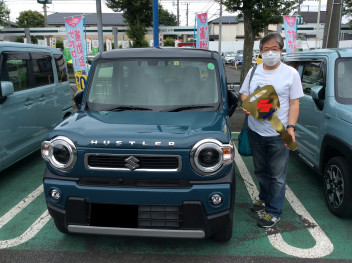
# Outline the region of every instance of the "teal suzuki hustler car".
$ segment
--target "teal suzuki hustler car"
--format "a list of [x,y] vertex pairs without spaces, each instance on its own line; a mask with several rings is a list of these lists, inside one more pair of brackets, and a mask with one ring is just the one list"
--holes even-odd
[[53,130],[42,145],[42,155],[47,162],[44,180],[45,195],[48,209],[58,229],[65,233],[75,233],[176,238],[206,238],[212,236],[219,241],[228,241],[232,236],[235,195],[235,177],[234,152],[229,119],[238,104],[236,94],[227,90],[225,70],[220,56],[217,52],[205,50],[169,48],[146,48],[108,51],[97,56],[91,66],[87,89],[75,95],[75,101],[78,106],[78,112],[66,119]]

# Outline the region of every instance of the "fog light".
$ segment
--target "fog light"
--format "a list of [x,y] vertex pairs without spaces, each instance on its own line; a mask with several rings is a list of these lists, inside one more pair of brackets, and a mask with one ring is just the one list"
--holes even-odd
[[52,189],[50,192],[50,194],[51,198],[57,201],[58,200],[61,198],[61,193],[56,189]]
[[223,199],[221,195],[217,194],[213,194],[210,198],[211,203],[214,205],[220,205],[222,203]]

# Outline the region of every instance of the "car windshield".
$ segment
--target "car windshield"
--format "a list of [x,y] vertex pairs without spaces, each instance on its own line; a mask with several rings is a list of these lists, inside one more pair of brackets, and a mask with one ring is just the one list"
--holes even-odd
[[216,65],[213,60],[191,59],[142,59],[124,60],[100,60],[95,66],[93,70],[93,77],[88,94],[87,101],[87,105],[90,110],[96,110],[103,111],[107,110],[116,111],[134,110],[147,111],[213,111],[219,108],[220,100],[220,91]]
[[226,53],[225,56],[228,57],[234,57],[236,55],[233,53]]
[[337,80],[337,86],[335,89],[335,93],[337,101],[344,104],[352,104],[352,85],[351,87],[352,79],[352,58],[344,59],[346,58],[342,59],[339,59],[337,63],[337,70],[336,74]]

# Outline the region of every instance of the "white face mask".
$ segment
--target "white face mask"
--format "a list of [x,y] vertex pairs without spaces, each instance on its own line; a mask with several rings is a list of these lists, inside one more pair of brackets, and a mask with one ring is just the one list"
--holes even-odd
[[262,54],[262,59],[264,64],[268,66],[273,66],[277,64],[280,59],[281,52],[279,51],[271,51],[270,49],[270,51],[263,53]]

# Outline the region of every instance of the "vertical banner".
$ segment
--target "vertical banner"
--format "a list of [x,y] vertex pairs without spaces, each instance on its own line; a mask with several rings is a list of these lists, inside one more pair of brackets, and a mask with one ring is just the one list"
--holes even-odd
[[297,29],[297,17],[284,16],[284,23],[286,51],[288,53],[292,53],[296,52],[297,42],[296,43]]
[[83,22],[84,18],[81,16],[77,17],[65,18],[65,23],[67,36],[69,44],[71,59],[72,57],[72,62],[75,73],[76,83],[77,87],[77,91],[85,88],[87,77],[86,49],[85,38],[85,34]]
[[99,40],[93,39],[92,42],[92,54],[95,55],[99,53]]
[[67,39],[65,39],[64,41],[63,39],[64,52],[65,60],[67,61],[71,60],[70,50],[69,45],[69,43]]
[[208,26],[207,13],[201,13],[203,14],[198,14],[196,15],[197,27],[197,34],[196,47],[198,48],[205,49],[209,49],[209,33]]

